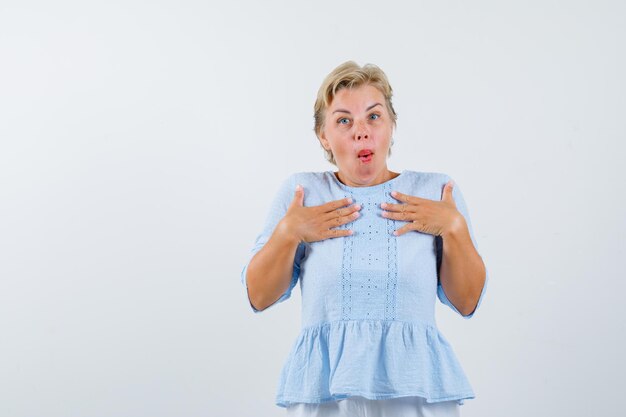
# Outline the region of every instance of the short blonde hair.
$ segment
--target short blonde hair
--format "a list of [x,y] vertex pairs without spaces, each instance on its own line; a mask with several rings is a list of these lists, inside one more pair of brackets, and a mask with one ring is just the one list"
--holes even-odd
[[[397,115],[392,104],[392,89],[385,73],[377,66],[373,64],[366,64],[360,67],[355,61],[347,61],[334,69],[331,73],[327,75],[318,91],[317,97],[314,107],[314,130],[318,140],[325,125],[325,112],[332,102],[338,91],[345,88],[356,88],[365,85],[371,85],[378,89],[383,95],[385,99],[385,104],[389,114],[392,118],[394,128],[396,127]],[[324,149],[328,161],[334,165],[336,164],[332,151]],[[391,145],[388,153],[391,155]],[[391,143],[393,146],[393,137]]]

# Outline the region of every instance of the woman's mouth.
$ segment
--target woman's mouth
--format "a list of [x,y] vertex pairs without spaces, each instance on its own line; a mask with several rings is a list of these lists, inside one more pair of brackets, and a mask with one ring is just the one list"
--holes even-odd
[[358,157],[362,163],[367,163],[371,162],[373,156],[373,152],[371,150],[367,149],[366,149],[359,152]]

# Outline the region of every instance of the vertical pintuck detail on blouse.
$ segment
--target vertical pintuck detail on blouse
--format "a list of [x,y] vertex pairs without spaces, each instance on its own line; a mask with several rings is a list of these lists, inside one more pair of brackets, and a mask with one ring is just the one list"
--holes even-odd
[[[349,320],[352,313],[351,305],[352,307],[352,288],[351,275],[352,267],[353,239],[348,238],[344,240],[342,262],[341,290],[342,292],[341,296],[342,302],[342,320]],[[350,229],[347,223],[341,226],[342,229]],[[354,203],[354,196],[350,196],[353,201]],[[346,193],[343,198],[348,197]]]
[[[396,228],[396,222],[392,219],[385,219],[386,221],[387,242],[388,254],[387,258],[388,262],[387,267],[388,274],[387,279],[387,298],[385,314],[385,319],[390,320],[396,320],[396,305],[398,269],[397,263],[397,238],[393,233]],[[391,190],[389,184],[385,184],[384,190],[386,195],[390,194]]]
[[384,191],[389,191],[389,185],[375,193],[368,194],[350,193],[354,203],[362,206],[358,222],[350,222],[345,225],[345,229],[352,229],[354,234],[344,239],[341,278],[342,320],[356,320],[360,319],[377,320],[396,320],[396,298],[398,273],[397,258],[397,240],[393,233],[395,221],[382,217],[380,205],[384,196]]

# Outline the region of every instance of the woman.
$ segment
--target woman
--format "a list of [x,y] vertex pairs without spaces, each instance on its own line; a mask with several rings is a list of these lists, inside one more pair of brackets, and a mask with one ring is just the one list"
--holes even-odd
[[275,403],[293,416],[458,416],[463,399],[476,398],[449,343],[437,329],[434,314],[436,298],[464,317],[470,318],[481,303],[488,279],[487,270],[478,252],[467,209],[460,190],[446,174],[405,170],[399,173],[388,170],[387,163],[397,117],[391,102],[392,90],[384,73],[374,65],[359,66],[350,60],[328,74],[320,88],[315,106],[315,131],[328,160],[337,167],[337,171],[295,173],[285,180],[273,202],[263,230],[258,236],[250,260],[240,274],[253,311],[257,313],[288,298],[299,279],[302,296],[302,329],[282,370]]

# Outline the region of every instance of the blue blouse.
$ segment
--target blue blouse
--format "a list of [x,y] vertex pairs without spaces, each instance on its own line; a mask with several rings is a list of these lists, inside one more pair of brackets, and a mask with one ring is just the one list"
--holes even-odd
[[[273,201],[263,229],[256,239],[250,258],[267,242],[278,222],[283,218],[299,183],[304,189],[304,206],[313,206],[348,197],[362,206],[358,219],[337,228],[354,230],[351,236],[333,238],[311,243],[300,243],[296,251],[290,288],[267,309],[289,298],[292,290],[299,280],[302,300],[302,327],[282,368],[276,395],[276,405],[283,407],[296,403],[322,403],[357,395],[370,399],[384,399],[407,396],[422,396],[429,402],[456,400],[461,406],[464,399],[473,399],[475,395],[451,346],[437,327],[434,314],[436,298],[466,319],[471,318],[482,301],[488,283],[488,272],[476,309],[464,317],[448,299],[438,278],[442,255],[442,242],[440,237],[414,231],[398,236],[391,234],[407,222],[382,217],[381,202],[401,203],[389,194],[394,190],[410,195],[440,201],[444,185],[451,179],[447,174],[404,170],[399,176],[380,184],[366,187],[351,187],[340,182],[332,171],[294,173],[284,181]],[[453,196],[458,210],[465,218],[474,247],[478,250],[468,211],[459,187],[455,182]],[[246,264],[241,273],[241,281],[247,292]],[[250,304],[255,314],[266,310],[257,310]]]

